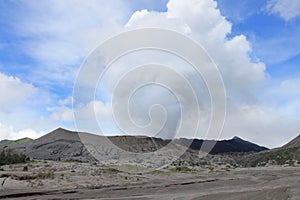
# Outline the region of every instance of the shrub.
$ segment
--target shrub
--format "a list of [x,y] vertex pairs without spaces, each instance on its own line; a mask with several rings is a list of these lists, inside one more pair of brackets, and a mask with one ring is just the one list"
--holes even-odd
[[186,172],[193,171],[191,169],[185,166],[178,166],[176,167],[171,169],[171,171],[176,172]]
[[38,172],[38,173],[37,177],[41,179],[54,179],[54,171],[50,170],[52,171],[42,171]]
[[28,171],[28,166],[24,166],[23,169],[23,171]]
[[15,164],[20,163],[25,163],[30,160],[29,159],[29,158],[22,154],[16,153],[9,150],[0,150],[0,166],[3,165]]

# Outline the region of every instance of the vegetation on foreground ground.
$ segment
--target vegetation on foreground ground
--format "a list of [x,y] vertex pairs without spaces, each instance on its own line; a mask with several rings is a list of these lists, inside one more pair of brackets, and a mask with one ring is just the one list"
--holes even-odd
[[10,150],[0,150],[0,166],[3,165],[13,164],[22,163],[26,163],[28,160],[29,162],[29,158],[22,154],[16,153]]

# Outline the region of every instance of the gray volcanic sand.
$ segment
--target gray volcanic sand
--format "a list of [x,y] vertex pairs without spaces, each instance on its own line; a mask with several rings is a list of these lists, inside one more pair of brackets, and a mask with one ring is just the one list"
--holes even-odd
[[[0,198],[19,199],[179,199],[205,200],[212,199],[223,199],[227,200],[242,199],[270,199],[274,200],[291,199],[300,199],[300,167],[280,167],[244,168],[230,169],[226,168],[214,169],[214,171],[198,168],[191,171],[178,172],[171,169],[166,169],[141,173],[136,171],[142,170],[139,167],[127,165],[117,167],[117,169],[111,167],[88,163],[41,161],[28,164],[21,164],[1,167],[3,171],[0,171],[0,184],[4,182],[3,186],[0,185]],[[23,171],[24,166],[28,166],[28,171]]]

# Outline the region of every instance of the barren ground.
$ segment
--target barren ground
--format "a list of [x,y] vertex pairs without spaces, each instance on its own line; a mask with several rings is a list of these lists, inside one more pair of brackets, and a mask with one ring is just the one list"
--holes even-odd
[[136,166],[125,165],[117,167],[101,166],[97,164],[69,162],[37,161],[32,163],[7,166],[0,167],[0,188],[0,198],[21,199],[194,199],[208,199],[269,199],[276,200],[289,199],[300,200],[300,167],[281,167],[243,168],[232,169],[221,167],[213,170],[197,168],[190,171],[184,168],[180,171],[171,169],[164,169],[155,171],[151,170],[142,173],[140,168]]

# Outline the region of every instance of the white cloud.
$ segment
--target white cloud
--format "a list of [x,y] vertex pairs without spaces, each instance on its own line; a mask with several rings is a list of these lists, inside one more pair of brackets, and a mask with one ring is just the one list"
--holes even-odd
[[[73,109],[75,116],[77,116],[75,123],[76,123],[76,127],[81,131],[85,131],[93,133],[104,134],[118,134],[119,132],[116,126],[113,122],[112,115],[112,110],[111,103],[104,103],[100,101],[94,100],[93,100],[84,105],[79,106]],[[101,130],[101,132],[99,132],[99,127]]]
[[15,109],[21,104],[25,102],[30,96],[34,94],[37,90],[35,87],[30,84],[24,83],[19,79],[15,77],[11,76],[8,76],[4,74],[0,73],[0,96],[1,94],[0,103],[0,112],[6,112],[4,113],[10,112]]
[[63,106],[61,107],[59,107],[55,108],[55,111],[51,116],[54,120],[58,121],[67,122],[74,121],[73,112],[73,110],[67,107]]
[[[59,123],[64,125],[68,124],[68,128],[75,129],[79,129],[80,131],[84,131],[92,133],[99,133],[99,126],[103,130],[100,134],[118,134],[119,132],[113,122],[111,104],[109,103],[104,103],[100,101],[91,101],[84,105],[79,106],[73,109],[67,106],[59,106],[51,109],[52,111],[51,118],[56,124]],[[94,123],[93,119],[99,122]],[[74,114],[77,117],[75,121]]]
[[[192,100],[191,91],[182,78],[189,79],[195,90],[201,102],[200,108],[202,113],[209,112],[210,108],[210,98],[204,83],[200,77],[193,74],[195,72],[190,70],[191,66],[180,58],[165,52],[146,50],[148,51],[135,52],[119,59],[107,70],[101,85],[97,94],[100,94],[100,100],[103,96],[105,89],[111,91],[104,100],[111,101],[110,96],[117,83],[121,93],[114,92],[114,98],[117,102],[113,102],[114,108],[116,108],[114,103],[123,102],[119,104],[126,110],[116,109],[115,117],[117,118],[119,124],[124,130],[123,134],[139,135],[148,133],[157,137],[173,137],[175,130],[180,119],[180,106],[184,107],[184,109],[188,111],[189,115],[184,121],[190,128],[186,128],[191,131],[195,120],[192,119],[198,107]],[[166,84],[170,90],[154,85],[147,87],[143,87],[135,92],[129,102],[125,94],[133,88],[143,82],[150,82],[152,81]],[[147,69],[139,70],[138,67],[146,63],[158,63],[163,66],[178,66],[175,73],[174,69],[160,68],[156,70]],[[117,82],[122,76],[128,72],[130,73],[125,82],[119,84]],[[203,124],[202,130],[206,131],[208,123],[204,116],[202,116]],[[162,105],[165,110],[151,109],[154,104]],[[146,128],[141,128],[133,129],[133,122],[141,126],[150,125]],[[162,127],[162,123],[166,118],[166,123],[162,131],[156,135],[158,129]],[[126,107],[128,101],[131,120],[128,117]],[[181,105],[179,105],[174,95],[177,92]],[[186,131],[184,136],[190,136],[194,133]]]
[[62,106],[71,105],[72,105],[73,98],[74,97],[70,96],[64,99],[60,100],[59,100],[58,104]]
[[74,120],[74,113],[72,108],[72,104],[73,98],[70,96],[66,98],[58,101],[58,105],[54,107],[47,109],[52,113],[51,115],[51,119],[55,120],[53,121],[66,122],[73,122]]
[[103,0],[91,0],[87,1],[81,0],[68,0],[64,1],[56,0],[48,1],[25,0],[18,2],[19,8],[18,15],[12,15],[8,17],[14,22],[13,27],[20,36],[28,38],[22,42],[24,52],[38,62],[39,67],[32,71],[31,78],[38,82],[46,84],[59,84],[65,86],[65,83],[71,85],[76,77],[77,70],[83,60],[88,54],[95,47],[106,38],[115,33],[122,27],[119,24],[127,13],[126,7],[124,6],[122,1],[118,0],[110,2]]
[[251,90],[262,83],[265,79],[265,63],[253,61],[249,56],[251,49],[250,43],[247,40],[246,36],[242,35],[236,36],[230,40],[227,35],[231,33],[232,24],[223,17],[217,7],[217,3],[212,0],[207,0],[203,1],[193,0],[186,1],[170,0],[167,6],[168,8],[167,12],[150,12],[145,10],[134,13],[127,24],[127,27],[155,27],[171,29],[186,34],[194,39],[204,47],[218,66],[220,70],[229,93],[234,93],[236,99],[248,100],[254,98],[253,94],[251,94]]
[[[259,105],[257,99],[260,94],[259,90],[266,77],[265,67],[264,63],[252,60],[249,55],[252,51],[251,46],[245,35],[239,35],[232,38],[227,36],[231,34],[232,24],[220,13],[215,0],[169,0],[166,12],[158,12],[143,10],[134,12],[127,23],[121,20],[126,19],[126,9],[120,1],[107,2],[94,0],[88,1],[65,1],[56,0],[52,1],[21,1],[19,6],[24,6],[27,12],[18,14],[15,27],[18,32],[27,39],[24,45],[24,51],[40,64],[36,70],[32,70],[34,80],[58,84],[62,87],[69,86],[73,83],[80,61],[95,47],[106,38],[124,29],[133,29],[139,27],[155,27],[171,29],[186,34],[204,47],[218,66],[223,77],[228,94],[229,106],[227,123],[225,127],[223,137],[241,136],[265,145],[274,146],[281,144],[283,140],[292,137],[299,127],[296,118],[288,118],[289,114],[271,107]],[[170,123],[166,130],[173,131],[178,117],[178,108],[173,107],[174,101],[168,102],[170,95],[154,88],[139,94],[132,112],[136,119],[143,119],[139,123],[144,123],[149,118],[148,107],[156,102],[164,104],[170,112]],[[11,109],[26,100],[36,90],[32,85],[23,83],[18,79],[0,74],[0,78],[11,87],[0,87],[2,96],[9,96],[0,100],[1,109],[6,108]],[[95,113],[106,127],[110,127],[110,132],[115,131],[115,125],[111,125],[111,102],[106,103],[96,99],[75,108],[74,112],[77,112],[85,124],[85,129],[93,132],[97,128],[90,126],[89,121]],[[73,122],[73,111],[70,105],[72,99],[68,97],[51,106],[46,120],[42,114],[32,128],[37,124],[43,125],[55,122]],[[268,13],[278,13],[286,20],[290,20],[299,15],[299,1],[295,0],[288,1],[279,0],[268,2]],[[104,86],[107,92],[111,92],[112,86],[109,81],[115,82],[124,71],[123,68],[154,57],[141,55],[134,59],[123,60],[122,66],[116,65],[117,69],[111,71]],[[23,131],[17,131],[13,129],[25,130],[15,126],[13,127],[1,125],[4,135],[13,138],[26,133],[34,136],[39,134],[31,130]],[[184,65],[176,60],[168,60],[167,56],[163,55],[155,57],[157,62],[172,65],[180,65],[181,69],[191,81],[198,83],[189,70],[182,70]],[[294,93],[293,85],[299,82],[287,82],[282,84],[282,90],[290,95]],[[202,123],[206,125],[209,119],[206,115],[207,110],[203,109]],[[170,79],[175,88],[182,90],[181,85]],[[141,74],[138,79],[147,79],[149,74]],[[202,100],[204,109],[207,104],[206,100]],[[271,98],[279,94],[271,94],[267,97]],[[292,109],[298,106],[296,100]],[[18,124],[15,117],[12,123]],[[264,140],[267,133],[269,141]],[[160,115],[155,115],[156,119],[160,119]],[[199,84],[200,91],[203,86]],[[162,78],[157,73],[157,78]],[[132,79],[131,83],[137,80]],[[283,132],[288,134],[283,136]],[[27,115],[23,114],[23,118]]]
[[278,147],[288,142],[295,137],[300,132],[299,119],[291,117],[289,113],[281,113],[280,110],[274,109],[269,107],[265,107],[260,105],[241,105],[237,107],[231,107],[228,109],[228,113],[225,124],[223,137],[228,138],[232,137],[232,135],[237,135],[247,140],[272,148]]
[[91,101],[85,105],[78,107],[74,109],[71,108],[66,106],[61,106],[50,109],[53,110],[52,117],[55,120],[69,122],[74,121],[74,112],[77,112],[81,119],[82,120],[87,120],[92,119],[94,115],[102,119],[106,119],[112,116],[112,113],[111,104],[106,104],[100,101]]
[[266,11],[271,14],[279,14],[281,18],[282,18],[286,21],[292,20],[300,15],[300,1],[298,0],[269,0],[266,7]]
[[[26,69],[26,79],[39,86],[37,89],[29,84],[24,83],[17,78],[11,77],[4,77],[0,73],[0,92],[1,96],[0,103],[0,122],[3,124],[12,125],[15,130],[24,130],[28,127],[37,130],[42,130],[49,131],[59,126],[69,128],[74,127],[64,121],[70,122],[73,119],[72,114],[69,110],[71,102],[71,98],[65,99],[59,101],[60,95],[70,95],[72,86],[75,79],[77,71],[84,57],[96,46],[107,37],[109,37],[122,27],[120,24],[127,14],[127,10],[122,1],[117,0],[110,2],[103,0],[92,0],[88,1],[80,0],[70,0],[64,1],[56,0],[50,1],[22,0],[17,3],[12,3],[13,9],[7,9],[6,21],[14,34],[20,38],[17,43],[23,52],[33,60],[32,65]],[[60,92],[56,92],[60,94],[49,93],[49,88]],[[53,108],[57,108],[57,112],[53,112]]]
[[[230,101],[233,105],[241,103],[252,103],[256,102],[256,95],[253,91],[264,81],[266,76],[264,63],[254,61],[248,56],[251,52],[251,46],[244,35],[235,36],[231,39],[227,37],[231,32],[232,24],[223,17],[217,7],[217,3],[212,0],[199,1],[195,0],[182,1],[178,0],[170,0],[167,6],[168,10],[165,12],[156,12],[144,10],[138,11],[134,13],[126,25],[127,28],[146,27],[152,27],[165,28],[177,31],[187,35],[203,46],[207,51],[219,68],[227,90]],[[162,94],[156,90],[149,91],[151,94],[142,96],[140,100],[146,106],[148,102],[164,102],[171,97],[167,94]],[[168,117],[172,116],[171,123],[167,129],[173,131],[176,126],[179,115],[173,108],[168,108],[169,113]],[[163,55],[154,62],[161,64],[168,60],[170,66],[181,66],[183,69],[183,64],[174,59],[172,63],[167,55]],[[205,85],[201,85],[198,79],[193,76],[193,71],[185,70],[188,79],[198,84],[198,91],[205,91]],[[210,106],[203,98],[203,94],[198,94],[203,104],[203,108]],[[146,57],[152,57],[145,53],[136,57],[144,61]],[[180,83],[174,79],[173,86],[177,89],[181,87]],[[147,80],[150,74],[141,74],[138,78]],[[202,115],[203,120],[201,125],[205,125],[209,116]],[[124,61],[123,66],[129,66],[133,62]],[[118,80],[113,76],[107,80]],[[158,75],[155,79],[157,80],[161,77]],[[144,108],[138,107],[141,112]],[[132,80],[133,83],[138,80]],[[140,65],[139,62],[136,66]]]
[[299,78],[297,79],[288,79],[281,82],[277,84],[275,84],[271,87],[268,87],[266,91],[262,95],[264,104],[274,108],[281,114],[286,116],[286,118],[292,117],[296,119],[299,118],[300,114],[300,95],[298,87],[300,84],[300,80]]
[[[63,1],[57,0],[44,2],[36,1],[21,1],[17,3],[12,3],[13,9],[7,9],[7,24],[18,38],[23,38],[16,42],[21,51],[33,60],[30,67],[26,73],[26,80],[30,80],[34,85],[38,85],[39,89],[25,83],[17,78],[0,76],[0,92],[1,96],[0,105],[0,123],[14,126],[14,130],[24,130],[28,127],[38,130],[50,131],[58,126],[62,126],[68,128],[75,127],[70,123],[64,123],[73,120],[72,113],[70,109],[71,98],[59,100],[62,95],[67,95],[71,93],[71,89],[76,76],[77,71],[82,61],[94,47],[121,28],[120,24],[128,11],[121,1],[118,0],[110,2],[103,0],[93,0],[89,1],[79,0]],[[49,93],[49,88],[60,94]],[[8,85],[9,79],[11,83]],[[53,109],[57,109],[55,113]]]
[[284,91],[286,95],[295,95],[300,96],[299,92],[300,78],[296,79],[291,79],[283,81],[280,86],[280,89],[283,93]]
[[35,138],[42,133],[34,130],[50,130],[53,128],[53,124],[49,129],[49,123],[38,126],[37,123],[38,120],[46,115],[45,110],[46,106],[54,100],[50,100],[52,96],[28,83],[24,83],[23,81],[16,77],[10,76],[0,73],[0,92],[1,96],[0,103],[0,113],[1,139],[7,138],[8,139],[15,139],[26,136]]
[[[279,146],[293,137],[300,129],[299,121],[297,117],[291,118],[289,114],[270,106],[259,105],[262,85],[266,79],[267,75],[265,71],[266,67],[264,63],[251,59],[250,55],[252,50],[251,46],[245,35],[239,35],[232,38],[227,37],[231,32],[232,25],[225,17],[220,14],[215,1],[211,0],[200,1],[194,0],[183,1],[177,0],[170,0],[167,6],[168,10],[165,12],[156,12],[144,10],[136,11],[125,26],[130,29],[138,27],[152,27],[165,28],[177,31],[187,35],[191,37],[205,48],[216,63],[220,70],[225,83],[228,94],[229,105],[227,115],[227,121],[221,138],[229,138],[237,135],[261,144],[271,147]],[[112,69],[109,75],[107,86],[114,88],[109,84],[109,80],[118,80],[119,74],[124,74],[124,70],[133,64],[138,67],[141,63],[138,61],[149,62],[146,58],[156,58],[155,63],[165,63],[167,59],[169,66],[180,65],[178,61],[171,62],[168,56],[163,55],[160,57],[150,56],[146,53],[142,53],[134,59],[122,60],[122,64],[114,63],[117,69]],[[136,119],[146,119],[150,103],[170,101],[170,96],[155,89],[143,93],[134,105],[141,105],[130,112],[138,114]],[[178,114],[174,108],[168,108],[169,113],[168,117],[172,116],[170,127],[166,130],[174,130],[177,122]],[[202,115],[202,125],[207,124],[209,117]],[[148,74],[138,75],[139,79],[146,79],[150,78]],[[134,79],[126,87],[138,80]],[[158,75],[155,79],[160,79]],[[267,98],[272,98],[272,94]],[[192,76],[188,79],[193,80]],[[271,88],[263,88],[267,90]],[[268,136],[269,140],[265,139]]]
[[14,140],[23,138],[28,137],[34,139],[38,138],[45,134],[44,132],[36,132],[35,130],[31,129],[25,129],[16,131],[13,126],[9,126],[0,123],[0,140],[7,139],[9,139]]

